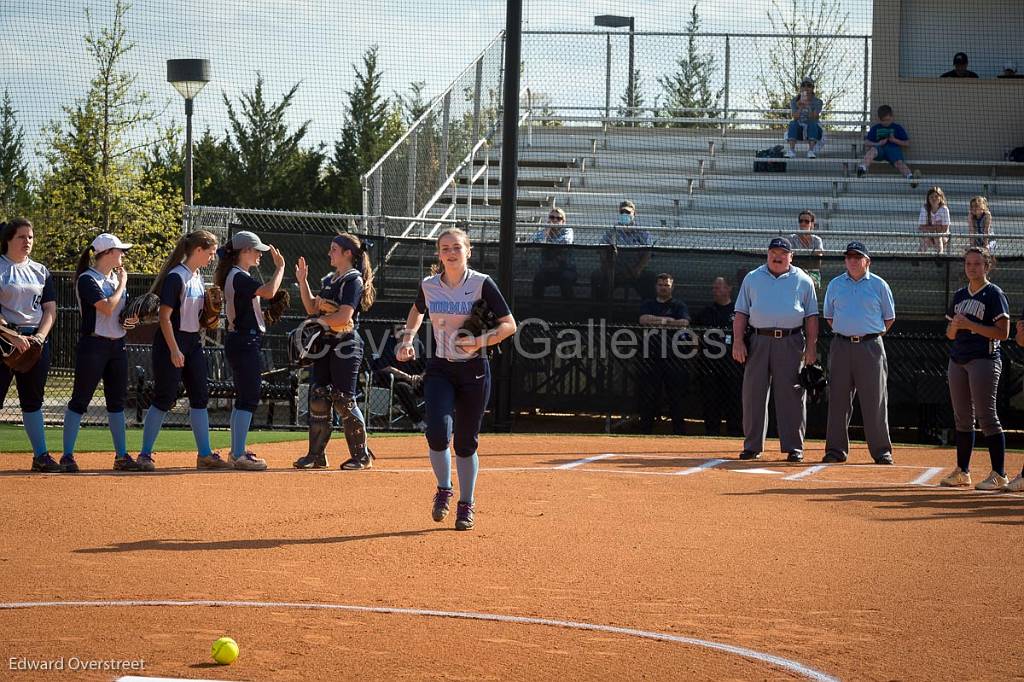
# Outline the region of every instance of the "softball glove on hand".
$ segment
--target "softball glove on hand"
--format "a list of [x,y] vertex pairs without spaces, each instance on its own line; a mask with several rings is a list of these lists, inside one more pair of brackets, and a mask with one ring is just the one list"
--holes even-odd
[[270,299],[268,306],[264,312],[264,320],[267,327],[273,326],[281,319],[290,306],[290,295],[287,290],[281,289]]
[[18,349],[13,342],[15,337],[19,337],[17,330],[7,325],[4,321],[0,320],[0,354],[5,365],[13,371],[19,373],[25,373],[31,370],[40,359],[43,347],[37,336],[28,337],[29,347],[24,350]]
[[[147,293],[142,296],[130,299],[122,309],[119,315],[119,321],[123,328],[131,329],[138,325],[155,324],[158,320],[159,316],[160,298],[154,293]],[[138,318],[136,323],[127,322],[133,318]]]

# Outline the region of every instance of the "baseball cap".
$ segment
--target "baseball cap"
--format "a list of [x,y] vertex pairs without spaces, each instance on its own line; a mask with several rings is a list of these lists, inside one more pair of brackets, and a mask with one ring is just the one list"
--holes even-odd
[[127,250],[133,247],[133,244],[123,242],[115,235],[108,233],[101,233],[93,240],[92,245],[95,253],[101,253],[111,249]]
[[870,253],[867,247],[862,243],[858,241],[853,241],[848,244],[845,250],[845,254],[854,253],[867,257],[870,257]]
[[815,83],[812,77],[806,76],[801,81],[801,87],[808,85],[814,87]]
[[620,202],[619,206],[619,210],[628,209],[635,214],[636,207],[633,201],[627,199]]
[[963,52],[959,52],[954,55],[953,62],[955,64],[961,64],[959,63],[968,64],[968,55]]
[[788,252],[792,252],[792,248],[790,242],[786,239],[782,237],[776,237],[771,240],[768,246],[769,251],[771,249],[778,248],[783,249]]
[[232,236],[231,243],[232,248],[237,251],[247,248],[251,248],[262,252],[269,251],[270,247],[264,244],[257,235],[249,231],[239,231]]
[[1009,60],[1003,63],[1003,70],[1005,71],[1007,70],[1015,72],[1017,71],[1017,66],[1015,62]]

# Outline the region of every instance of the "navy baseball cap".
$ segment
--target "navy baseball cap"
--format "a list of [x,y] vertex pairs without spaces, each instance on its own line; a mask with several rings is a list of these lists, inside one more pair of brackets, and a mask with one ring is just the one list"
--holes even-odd
[[792,247],[790,243],[787,239],[780,237],[776,237],[771,240],[768,246],[769,251],[771,249],[778,248],[783,249],[788,252],[792,252]]
[[867,247],[862,242],[854,241],[848,244],[845,250],[846,255],[853,253],[870,258],[870,253]]

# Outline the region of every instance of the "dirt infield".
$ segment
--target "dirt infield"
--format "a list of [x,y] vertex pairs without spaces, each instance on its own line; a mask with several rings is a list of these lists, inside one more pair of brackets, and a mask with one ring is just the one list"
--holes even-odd
[[[945,490],[934,486],[954,460],[951,450],[898,449],[895,467],[874,466],[862,446],[846,465],[788,464],[780,460],[737,463],[738,441],[711,439],[484,435],[475,531],[461,533],[429,519],[433,482],[422,437],[376,439],[377,467],[367,472],[302,472],[289,469],[302,444],[255,446],[275,470],[264,473],[193,471],[194,455],[160,454],[155,474],[113,474],[109,455],[81,455],[84,475],[31,475],[26,456],[0,458],[0,633],[0,679],[111,679],[136,671],[69,671],[73,662],[143,661],[145,675],[226,680],[447,679],[1024,679],[1020,642],[1024,626],[1024,495]],[[232,667],[213,666],[208,645],[224,633],[238,639],[242,655]],[[65,672],[17,669],[63,659]],[[987,473],[987,453],[977,452],[973,468],[977,479]],[[1011,453],[1007,469],[1020,470],[1024,456]],[[809,461],[822,449],[809,444]]]

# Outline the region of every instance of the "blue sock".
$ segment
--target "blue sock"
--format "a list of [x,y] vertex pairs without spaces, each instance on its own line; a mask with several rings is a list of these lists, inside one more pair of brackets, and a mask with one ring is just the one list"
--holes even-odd
[[210,444],[208,412],[206,408],[199,409],[193,408],[190,411],[190,422],[199,456],[210,456],[213,452]]
[[437,483],[438,487],[452,489],[451,472],[451,457],[450,450],[446,448],[445,450],[441,451],[430,449],[429,452],[430,463],[437,479]]
[[82,415],[69,408],[65,410],[63,428],[63,455],[71,455],[74,453],[75,444],[80,430]]
[[161,428],[166,412],[152,405],[147,411],[144,421],[142,443],[140,451],[140,455],[152,455],[157,437]]
[[43,414],[41,410],[31,412],[23,412],[23,421],[24,427],[33,449],[34,457],[40,457],[48,452],[46,441]]
[[244,454],[247,436],[253,416],[252,412],[235,408],[232,411],[230,419],[231,437],[231,457],[236,459]]
[[456,457],[456,465],[458,476],[460,489],[459,502],[473,503],[475,486],[479,465],[479,460],[478,455],[475,451],[471,457]]
[[1006,446],[1005,433],[1001,431],[997,433],[987,436],[986,441],[989,451],[991,460],[992,470],[1001,475],[1005,476],[1005,452]]
[[108,423],[112,438],[116,458],[123,458],[127,457],[126,433],[126,418],[124,412],[108,412]]

